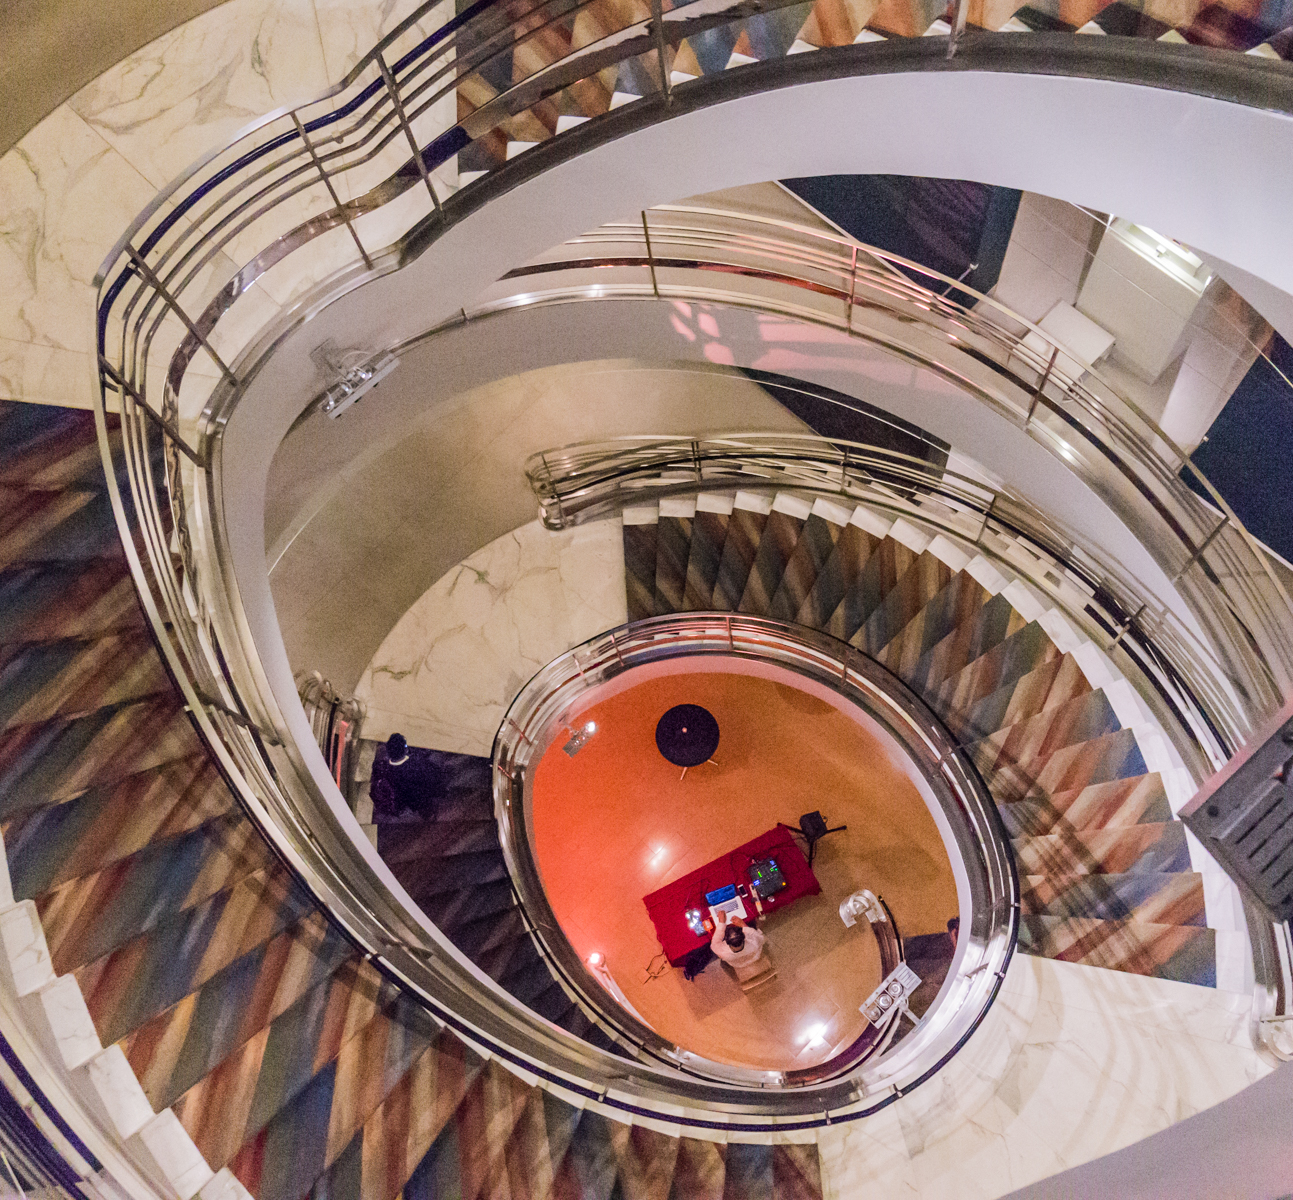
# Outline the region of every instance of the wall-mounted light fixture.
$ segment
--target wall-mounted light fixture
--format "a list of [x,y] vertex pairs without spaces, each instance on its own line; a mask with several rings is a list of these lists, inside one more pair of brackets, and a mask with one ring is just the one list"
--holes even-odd
[[317,402],[319,411],[330,418],[335,419],[340,416],[395,370],[401,360],[392,352],[385,352],[366,362],[343,371],[339,380],[325,391]]

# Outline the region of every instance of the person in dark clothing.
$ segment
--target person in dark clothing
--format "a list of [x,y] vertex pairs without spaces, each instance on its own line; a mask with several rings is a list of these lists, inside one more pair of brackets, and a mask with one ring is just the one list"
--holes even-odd
[[374,759],[370,789],[376,819],[394,819],[406,813],[425,818],[434,816],[437,797],[441,795],[444,787],[443,772],[431,752],[410,747],[402,734],[394,733],[377,751]]

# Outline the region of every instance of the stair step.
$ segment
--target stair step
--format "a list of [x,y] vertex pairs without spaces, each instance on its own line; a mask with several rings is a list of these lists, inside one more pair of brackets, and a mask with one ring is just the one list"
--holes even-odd
[[919,668],[931,650],[960,627],[968,623],[990,598],[990,594],[973,576],[959,570],[947,585],[922,608],[920,612],[895,635],[876,657],[881,662],[911,685],[924,691],[927,682]]
[[1157,924],[1206,925],[1202,877],[1192,872],[1159,873],[1146,871],[1120,874],[1021,875],[1021,910],[1028,914],[1114,920],[1136,920]]
[[991,785],[998,805],[1035,797],[1047,798],[1057,792],[1085,788],[1095,784],[1145,775],[1149,773],[1133,732],[1129,730],[1120,730],[1088,741],[1061,748],[1044,761],[1027,770],[997,767]]
[[1034,796],[1011,803],[998,804],[998,808],[1011,836],[1043,836],[1058,828],[1080,831],[1119,827],[1133,827],[1140,823],[1159,823],[1172,821],[1172,814],[1161,776],[1155,772],[1144,775],[1118,779],[1085,787],[1057,791],[1045,796]]
[[85,637],[144,628],[144,619],[130,578],[122,569],[122,561],[117,557],[75,564],[43,563],[0,571],[0,644]]
[[684,605],[690,548],[696,504],[694,500],[666,500],[661,501],[656,529],[656,551],[654,595],[654,611],[657,616],[679,611]]
[[1081,874],[1166,873],[1188,872],[1192,870],[1184,826],[1177,821],[1126,826],[1122,828],[1062,832],[1012,839],[1020,874],[1063,877]]
[[784,576],[786,567],[792,557],[811,510],[811,502],[787,493],[778,493],[773,501],[738,608],[740,612],[760,616],[771,615],[772,602]]
[[826,632],[844,641],[851,641],[917,557],[910,549],[894,539],[886,537],[877,546],[827,622]]
[[769,606],[769,615],[776,619],[789,622],[796,620],[815,583],[822,568],[830,558],[841,535],[847,526],[853,511],[831,501],[819,499],[814,502],[791,555],[785,566],[781,580]]
[[756,493],[738,492],[735,497],[713,593],[713,608],[718,611],[738,611],[761,543],[762,536],[771,512],[772,500]]
[[1103,693],[1088,691],[1074,698],[999,730],[976,742],[970,752],[981,772],[995,776],[1003,772],[1010,772],[1020,777],[1035,776],[1046,762],[1061,749],[1091,742],[1120,729],[1117,718]]
[[17,899],[34,899],[58,886],[96,872],[151,845],[167,842],[234,810],[233,798],[223,780],[206,758],[188,758],[126,777],[116,784],[91,789],[63,803],[26,812],[4,823],[2,833],[9,857],[12,886]]
[[244,880],[268,872],[277,859],[241,812],[232,812],[171,841],[147,846],[128,858],[41,894],[36,903],[57,974],[64,974],[104,956],[154,927],[237,887]]
[[311,912],[298,922],[224,967],[198,988],[144,1022],[123,1040],[123,1049],[155,1110],[171,1105],[243,1046],[257,1039],[263,1030],[340,972],[343,984],[358,994],[376,995],[382,979],[376,969],[356,959],[353,948],[318,912]]
[[976,656],[941,683],[933,699],[933,707],[955,729],[962,725],[973,708],[979,701],[1061,655],[1043,629],[1034,622],[1026,622],[1012,609],[1007,607],[1003,617],[1002,606],[1010,604],[1003,595],[995,597],[981,611],[981,638]]
[[816,577],[797,614],[798,623],[815,628],[824,629],[884,536],[867,527],[874,525],[884,528],[865,507],[857,506],[851,515],[848,522],[840,532],[831,553],[818,571]]
[[655,593],[658,511],[654,509],[625,509],[622,515],[628,621],[632,622],[655,616]]
[[900,635],[902,630],[951,582],[953,571],[937,557],[926,550],[921,551],[852,638],[851,643],[876,658],[883,648]]
[[958,736],[964,741],[990,739],[995,734],[1089,694],[1091,688],[1075,658],[1071,654],[1058,658],[1051,658],[1030,672],[1004,685],[975,703],[964,719],[953,726]]
[[1021,916],[1019,946],[1023,952],[1058,960],[1212,987],[1216,986],[1216,932],[1201,926],[1150,923],[1133,920],[1116,921],[1039,915]]
[[733,497],[701,493],[697,498],[695,514],[693,518],[686,575],[686,584],[682,608],[686,611],[706,611],[712,608],[714,589],[719,571],[733,505]]

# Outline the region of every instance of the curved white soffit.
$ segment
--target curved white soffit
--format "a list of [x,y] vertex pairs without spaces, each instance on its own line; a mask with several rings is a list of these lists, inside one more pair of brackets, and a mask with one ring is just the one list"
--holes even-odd
[[[1287,237],[1287,197],[1293,194],[1293,117],[1152,87],[1076,78],[982,72],[923,72],[845,78],[786,87],[691,112],[614,140],[526,181],[457,224],[408,267],[341,297],[283,341],[249,388],[225,430],[222,491],[230,549],[246,609],[271,677],[292,696],[291,675],[277,630],[264,562],[263,502],[269,463],[287,428],[322,383],[308,351],[331,337],[344,347],[381,348],[404,340],[450,316],[508,270],[563,240],[646,207],[745,183],[813,174],[889,173],[970,179],[1043,193],[1123,215],[1160,229],[1293,293],[1293,240]],[[428,400],[435,399],[435,380],[427,380]]]

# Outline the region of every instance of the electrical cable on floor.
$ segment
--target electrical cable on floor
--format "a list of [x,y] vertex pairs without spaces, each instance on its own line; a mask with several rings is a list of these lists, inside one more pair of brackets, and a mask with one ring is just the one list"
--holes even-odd
[[[644,983],[651,981],[658,978],[668,970],[670,965],[664,952],[662,951],[653,956],[646,966],[646,976]],[[663,964],[653,970],[654,965],[659,959],[664,959]]]

